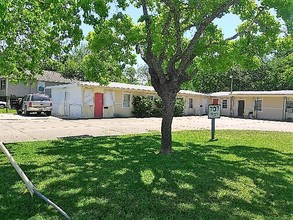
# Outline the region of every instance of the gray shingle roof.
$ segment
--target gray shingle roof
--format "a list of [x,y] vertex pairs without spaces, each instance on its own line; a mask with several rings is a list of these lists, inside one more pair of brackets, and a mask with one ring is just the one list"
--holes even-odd
[[71,79],[65,78],[63,77],[62,74],[59,73],[54,71],[43,71],[43,75],[37,75],[36,78],[38,81],[54,82],[67,83],[72,83],[77,82],[79,81]]

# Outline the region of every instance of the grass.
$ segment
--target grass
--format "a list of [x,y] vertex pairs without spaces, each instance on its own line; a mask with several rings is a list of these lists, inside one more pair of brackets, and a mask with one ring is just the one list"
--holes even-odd
[[[293,219],[293,142],[292,133],[244,131],[217,131],[216,136],[219,140],[215,142],[209,142],[210,131],[185,131],[173,133],[174,154],[166,156],[158,154],[160,139],[159,134],[154,134],[90,138],[92,137],[65,139],[56,141],[7,144],[7,147],[34,184],[41,192],[61,207],[74,219]],[[0,219],[62,219],[55,210],[37,197],[31,198],[20,179],[5,157],[0,155]]]
[[14,113],[12,114],[16,113],[16,110],[14,109],[8,109],[7,113],[6,110],[6,108],[0,108],[0,114],[4,114],[9,113],[9,114]]

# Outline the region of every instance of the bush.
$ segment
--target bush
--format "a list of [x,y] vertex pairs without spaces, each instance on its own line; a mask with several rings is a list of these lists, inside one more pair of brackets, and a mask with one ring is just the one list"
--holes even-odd
[[152,104],[153,106],[152,100],[143,96],[133,96],[133,102],[132,102],[134,109],[132,112],[136,117],[149,117],[151,116],[152,108]]
[[154,101],[154,107],[152,109],[151,115],[154,117],[161,117],[162,115],[162,102],[161,98],[155,98]]
[[[163,106],[161,98],[156,98],[154,101],[154,108],[152,110],[152,116],[157,117],[161,117],[162,115],[162,106]],[[183,115],[184,107],[184,102],[182,98],[177,98],[175,102],[174,112],[174,116],[176,117],[181,116]]]
[[182,116],[183,116],[184,110],[184,102],[182,98],[177,98],[175,102],[174,115],[175,117]]

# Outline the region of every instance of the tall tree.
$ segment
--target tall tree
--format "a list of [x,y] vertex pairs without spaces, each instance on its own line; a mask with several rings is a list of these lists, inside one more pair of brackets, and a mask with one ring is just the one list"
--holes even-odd
[[231,81],[230,76],[233,76],[233,91],[265,91],[293,89],[293,42],[290,35],[278,40],[277,46],[269,56],[265,56],[261,59],[262,61],[260,66],[254,69],[242,69],[236,65],[225,71],[215,71],[211,69],[200,69],[197,75],[191,80],[183,84],[181,88],[208,93],[223,91],[230,91]]
[[61,61],[59,66],[59,70],[62,74],[63,76],[67,78],[71,78],[81,80],[86,80],[85,76],[85,72],[84,61],[85,57],[90,54],[90,50],[88,48],[86,44],[82,44],[77,47],[76,47],[70,52],[71,53],[66,55],[63,62]]
[[[127,64],[131,58],[130,50],[135,46],[138,53],[148,66],[152,84],[158,94],[162,98],[163,106],[163,116],[161,130],[161,153],[170,154],[172,150],[172,134],[171,129],[173,117],[175,98],[182,84],[188,81],[198,73],[199,69],[207,69],[224,70],[236,64],[243,68],[257,67],[261,64],[260,57],[271,52],[281,31],[281,25],[269,10],[273,7],[277,12],[277,16],[283,18],[287,25],[287,35],[292,32],[292,1],[261,0],[257,2],[253,0],[200,0],[196,1],[176,0],[136,0],[120,0],[116,2],[116,11],[104,19],[99,21],[95,27],[95,31],[88,39],[92,50],[100,53],[102,49],[121,64]],[[213,22],[217,19],[222,19],[228,12],[239,16],[242,22],[238,27],[235,35],[225,39],[221,29]],[[142,16],[135,24],[127,13],[129,4],[141,10]]]
[[138,67],[136,72],[137,74],[137,76],[139,80],[140,84],[145,85],[146,85],[150,86],[151,84],[151,78],[149,72],[148,66],[146,65],[142,65]]
[[123,78],[125,78],[125,82],[131,84],[139,84],[136,72],[136,69],[134,67],[130,66],[131,67],[126,67],[123,72],[122,75]]
[[[25,80],[29,77],[33,77],[36,73],[41,73],[41,70],[49,58],[67,52],[73,45],[77,45],[82,37],[82,31],[80,30],[81,20],[79,12],[80,8],[75,0],[59,1],[45,0],[41,1],[35,0],[1,0],[0,5],[0,74],[5,75],[13,76],[19,80]],[[30,70],[30,75],[27,74],[26,70]]]

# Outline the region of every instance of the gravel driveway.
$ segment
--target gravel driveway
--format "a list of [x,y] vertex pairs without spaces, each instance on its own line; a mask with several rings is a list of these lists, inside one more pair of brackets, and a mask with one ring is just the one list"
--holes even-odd
[[[161,118],[147,118],[143,119],[139,118],[126,118],[104,119],[70,120],[65,120],[50,116],[50,117],[43,116],[39,117],[35,116],[29,116],[29,117],[10,114],[0,114],[0,142],[8,143],[26,141],[51,140],[64,137],[85,135],[92,136],[102,136],[128,134],[134,134],[160,131],[161,122]],[[274,131],[293,132],[293,122],[281,122],[247,119],[243,119],[224,117],[219,118],[221,119],[216,119],[216,129],[260,130],[269,131]],[[173,131],[184,130],[210,129],[211,121],[207,116],[189,116],[185,117],[178,117],[173,119]]]

